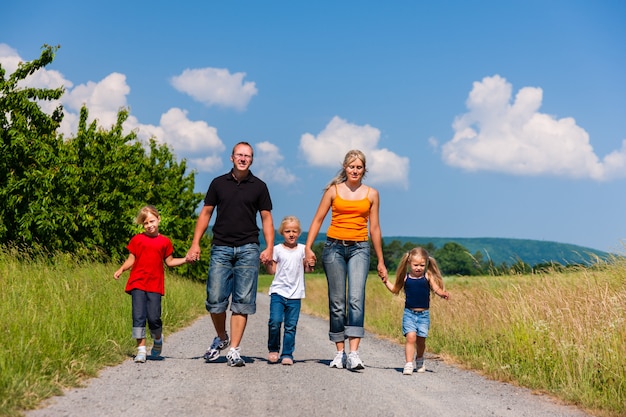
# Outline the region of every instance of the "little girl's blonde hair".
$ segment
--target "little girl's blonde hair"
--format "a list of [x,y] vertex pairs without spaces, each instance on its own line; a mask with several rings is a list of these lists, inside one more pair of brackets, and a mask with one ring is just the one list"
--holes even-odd
[[160,218],[159,212],[158,211],[154,206],[150,205],[145,205],[147,206],[142,207],[139,212],[135,220],[136,224],[143,225],[145,220],[148,216],[150,214],[154,215],[155,217]]
[[392,292],[397,295],[403,288],[405,284],[405,277],[408,271],[409,263],[414,257],[422,259],[426,261],[425,275],[428,272],[428,278],[433,278],[440,289],[444,290],[444,284],[440,270],[436,261],[423,247],[416,247],[405,253],[401,259],[396,272],[396,276]]

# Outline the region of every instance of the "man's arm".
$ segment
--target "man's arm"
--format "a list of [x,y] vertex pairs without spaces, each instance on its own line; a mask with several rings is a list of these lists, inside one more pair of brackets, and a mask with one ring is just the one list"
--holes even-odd
[[194,235],[191,246],[187,253],[186,257],[187,261],[196,261],[200,259],[200,241],[202,237],[206,231],[215,206],[209,206],[205,205],[202,209],[198,217],[194,231]]
[[267,210],[261,210],[260,214],[262,222],[262,228],[264,237],[266,244],[266,248],[262,251],[260,255],[260,259],[262,263],[267,264],[272,261],[273,257],[273,252],[275,232],[271,211]]

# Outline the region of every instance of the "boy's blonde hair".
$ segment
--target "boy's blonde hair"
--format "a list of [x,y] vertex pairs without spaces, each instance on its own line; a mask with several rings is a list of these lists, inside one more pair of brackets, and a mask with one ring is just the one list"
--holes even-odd
[[285,228],[287,223],[296,223],[298,228],[299,233],[300,232],[302,231],[301,226],[299,219],[295,216],[289,215],[291,216],[285,216],[282,220],[279,226],[278,230],[279,234],[282,234]]

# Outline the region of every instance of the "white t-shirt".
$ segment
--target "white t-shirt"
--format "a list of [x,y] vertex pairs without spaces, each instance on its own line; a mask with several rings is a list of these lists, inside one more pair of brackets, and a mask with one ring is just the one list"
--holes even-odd
[[275,246],[273,252],[273,259],[276,263],[276,272],[269,290],[269,294],[276,293],[286,298],[293,299],[298,299],[305,298],[305,288],[304,273],[305,245],[298,243],[296,247],[292,249],[280,244]]

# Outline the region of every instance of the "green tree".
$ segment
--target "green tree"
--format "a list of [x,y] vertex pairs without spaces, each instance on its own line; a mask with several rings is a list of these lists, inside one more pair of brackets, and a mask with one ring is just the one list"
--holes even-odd
[[465,247],[455,242],[448,242],[443,245],[443,247],[437,250],[434,257],[435,257],[442,272],[447,275],[463,275],[467,276],[471,275],[475,275],[476,271],[475,265],[471,255]]
[[43,240],[47,235],[47,215],[52,214],[51,221],[57,221],[57,213],[42,213],[41,207],[49,204],[51,196],[46,192],[57,181],[60,162],[59,148],[62,141],[55,133],[63,117],[62,106],[57,107],[50,116],[42,111],[36,101],[49,101],[59,99],[64,92],[63,88],[53,89],[43,89],[18,87],[19,82],[51,62],[58,47],[44,46],[40,58],[29,62],[19,64],[15,72],[7,78],[5,70],[0,66],[0,156],[0,202],[0,242],[12,242],[23,244],[36,240]]
[[[123,123],[128,119],[128,110],[119,110],[116,124],[109,130],[99,128],[95,122],[87,123],[88,111],[85,106],[81,110],[77,135],[66,140],[56,132],[62,118],[62,108],[58,107],[50,117],[37,105],[37,100],[54,100],[61,97],[63,90],[20,88],[17,83],[52,61],[56,48],[44,47],[40,59],[22,65],[6,80],[4,70],[0,66],[0,113],[1,135],[0,150],[3,156],[0,165],[0,242],[29,246],[37,245],[51,251],[59,250],[68,252],[115,258],[125,255],[125,247],[130,237],[142,229],[132,221],[142,205],[151,204],[158,208],[162,217],[161,232],[171,238],[178,256],[183,256],[190,243],[196,217],[195,211],[202,198],[202,193],[194,193],[194,173],[186,174],[186,161],[178,162],[167,145],[158,144],[154,138],[145,143],[138,141],[135,133],[124,134]],[[203,261],[177,268],[177,272],[203,278],[209,258],[208,237],[201,242],[203,248]]]

